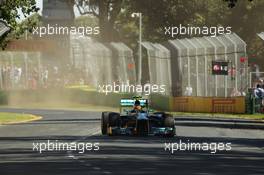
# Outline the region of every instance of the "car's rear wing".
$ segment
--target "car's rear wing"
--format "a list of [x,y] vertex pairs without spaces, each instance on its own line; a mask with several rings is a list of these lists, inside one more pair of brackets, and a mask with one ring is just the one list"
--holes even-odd
[[[133,107],[135,103],[136,100],[134,99],[121,99],[120,102],[120,106],[123,107]],[[139,102],[140,100],[140,105],[143,107],[147,107],[148,105],[148,100],[146,99],[140,99]]]

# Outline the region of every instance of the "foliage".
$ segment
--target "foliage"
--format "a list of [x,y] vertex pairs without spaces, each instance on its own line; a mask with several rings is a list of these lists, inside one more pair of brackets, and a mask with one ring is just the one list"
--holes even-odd
[[[17,38],[23,34],[26,30],[31,30],[34,25],[35,25],[35,21],[30,21],[30,19],[27,20],[27,25],[20,25],[18,21],[22,17],[19,12],[20,10],[22,13],[23,17],[27,18],[28,17],[33,13],[38,11],[39,10],[36,6],[36,4],[35,0],[6,0],[1,3],[0,8],[0,19],[2,19],[6,21],[11,28],[11,30],[13,37]],[[0,37],[0,47],[4,48],[6,46],[8,34],[3,35],[5,36]]]
[[[133,0],[135,1],[124,0],[123,7],[121,12],[119,15],[115,26],[120,36],[119,37],[122,41],[135,48],[134,44],[137,43],[138,37],[138,20],[130,17],[133,12],[141,12],[143,15],[143,40],[155,42],[163,42],[169,39],[173,39],[169,35],[165,35],[164,27],[169,26],[189,25],[192,26],[215,26],[232,27],[232,31],[238,34],[247,44],[249,62],[254,62],[264,66],[264,50],[263,52],[264,43],[257,35],[257,33],[263,32],[264,25],[263,18],[264,0],[258,0],[250,1],[246,0],[233,1],[213,0],[195,0],[191,1],[181,0],[161,0],[153,2],[152,0]],[[235,6],[230,7],[230,3],[235,3]],[[191,36],[178,36],[178,38],[183,37],[189,37]]]
[[104,41],[113,41],[118,39],[118,34],[114,26],[118,16],[121,10],[123,0],[76,0],[77,7],[78,7],[81,14],[91,14],[98,18],[99,22],[99,26],[101,31],[101,39]]
[[[258,38],[256,34],[263,31],[264,25],[263,18],[264,0],[194,0],[190,1],[182,0],[110,0],[71,0],[71,7],[75,3],[82,14],[88,14],[94,16],[97,20],[93,18],[81,17],[75,20],[75,25],[99,25],[101,33],[100,39],[104,42],[116,41],[120,41],[124,42],[133,48],[136,48],[138,37],[138,19],[130,17],[133,12],[141,12],[143,16],[143,40],[155,42],[162,42],[172,38],[168,35],[164,35],[164,27],[169,26],[189,25],[194,26],[231,26],[233,32],[237,33],[248,45],[248,52],[250,61],[257,62],[262,66],[264,54],[263,48],[264,42]],[[37,23],[28,21],[28,25],[18,25],[16,18],[19,18],[18,11],[20,8],[25,16],[26,16],[38,10],[35,5],[35,0],[13,0],[11,1],[5,1],[0,7],[0,18],[5,19],[12,28],[14,37],[18,37],[27,29],[31,28]],[[181,37],[189,37],[187,36],[178,36]],[[2,40],[7,37],[5,35]],[[0,42],[3,46],[3,42]]]
[[[237,2],[237,0],[222,0],[228,3],[228,7],[232,8],[235,7],[235,6]],[[247,0],[251,2],[254,0]]]

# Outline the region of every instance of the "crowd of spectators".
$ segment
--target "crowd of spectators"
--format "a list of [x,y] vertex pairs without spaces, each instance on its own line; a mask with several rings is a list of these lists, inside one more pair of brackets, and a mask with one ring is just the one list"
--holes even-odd
[[63,67],[51,65],[47,65],[39,67],[40,66],[31,66],[27,67],[17,66],[3,65],[5,66],[0,66],[0,85],[1,89],[7,90],[14,89],[27,89],[50,88],[58,88],[73,85],[80,84],[84,84],[84,79],[85,79],[83,71],[75,68],[69,65]]

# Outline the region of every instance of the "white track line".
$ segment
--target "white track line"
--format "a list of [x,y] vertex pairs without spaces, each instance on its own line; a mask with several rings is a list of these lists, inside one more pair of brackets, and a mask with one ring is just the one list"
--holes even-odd
[[[74,143],[78,142],[83,141],[88,139],[89,137],[97,135],[100,133],[100,127],[96,127],[96,128],[89,129],[88,132],[88,136],[86,136],[82,139],[76,140],[72,142],[76,142]],[[80,159],[73,154],[73,151],[68,151],[67,153],[67,157],[70,158],[77,160]]]

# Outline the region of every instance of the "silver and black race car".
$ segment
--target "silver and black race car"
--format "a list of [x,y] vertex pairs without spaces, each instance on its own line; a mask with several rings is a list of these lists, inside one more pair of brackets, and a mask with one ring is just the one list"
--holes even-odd
[[149,104],[147,99],[143,99],[140,97],[135,97],[132,99],[121,99],[120,104],[120,113],[112,112],[102,112],[101,121],[101,130],[103,135],[110,135],[108,136],[117,135],[133,135],[142,136],[151,135],[162,136],[173,137],[176,131],[173,116],[169,114],[162,112],[152,112],[149,108]]

